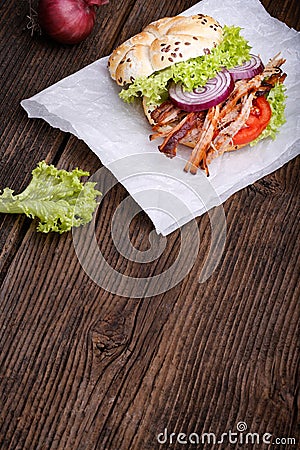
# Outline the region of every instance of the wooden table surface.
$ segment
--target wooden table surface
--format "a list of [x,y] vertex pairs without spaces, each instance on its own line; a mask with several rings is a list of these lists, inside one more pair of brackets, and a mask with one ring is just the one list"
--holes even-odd
[[[162,448],[260,448],[298,448],[289,438],[299,439],[297,399],[299,392],[299,183],[299,157],[224,202],[227,228],[225,248],[218,266],[208,280],[200,284],[198,279],[210,245],[210,220],[207,213],[196,221],[202,244],[193,267],[180,283],[165,292],[143,298],[117,295],[102,288],[85,273],[77,259],[71,233],[46,235],[36,232],[36,223],[22,215],[0,215],[0,268],[1,272],[0,335],[0,448],[24,450],[66,449],[140,450]],[[84,143],[73,136],[53,128],[42,120],[29,120],[20,102],[101,57],[109,54],[115,46],[151,21],[164,16],[178,14],[199,0],[155,1],[145,0],[111,1],[98,9],[96,25],[91,36],[79,45],[68,47],[31,34],[27,28],[28,0],[1,1],[1,129],[0,190],[7,185],[19,193],[29,183],[32,171],[41,159],[69,170],[78,167],[94,173],[101,167],[101,162]],[[97,221],[97,236],[105,258],[113,268],[130,277],[153,277],[172,265],[181,246],[179,230],[168,236],[165,250],[158,260],[148,264],[141,264],[121,256],[115,247],[109,230],[116,207],[129,195],[119,183],[103,199]],[[213,436],[207,437],[204,444],[195,445],[196,434],[234,432],[243,421],[249,432],[285,438],[280,442],[252,444],[223,442],[213,445]],[[270,14],[298,30],[300,25],[300,5],[298,0],[262,0]],[[153,226],[146,214],[139,213],[130,229],[131,240],[136,249],[144,251],[150,247],[148,238]],[[191,442],[187,444],[179,443],[186,438],[178,433],[185,433]]]

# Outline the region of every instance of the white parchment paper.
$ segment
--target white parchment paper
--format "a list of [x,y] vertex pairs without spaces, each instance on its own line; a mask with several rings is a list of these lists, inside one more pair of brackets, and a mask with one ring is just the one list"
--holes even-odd
[[[188,159],[189,150],[181,150],[178,157],[171,160],[159,153],[157,146],[160,142],[148,140],[151,130],[142,112],[139,104],[129,105],[122,102],[118,96],[119,88],[109,75],[107,68],[107,57],[99,60],[71,75],[30,98],[22,101],[21,104],[31,118],[43,118],[52,126],[73,134],[84,141],[125,187],[131,195],[147,213],[153,222],[157,232],[166,235],[190,220],[202,214],[212,207],[222,203],[232,194],[262,177],[274,171],[299,154],[300,140],[300,115],[299,111],[300,97],[300,34],[269,15],[258,0],[203,0],[181,14],[187,15],[201,13],[211,15],[223,25],[235,25],[243,28],[242,33],[252,47],[252,53],[259,54],[265,63],[279,51],[287,59],[283,69],[288,75],[286,80],[287,92],[286,123],[275,141],[267,139],[252,148],[246,147],[236,152],[226,154],[212,162],[210,166],[210,177],[205,179],[201,171],[195,176],[183,172],[184,158]],[[172,196],[184,206],[174,208],[171,200]],[[141,154],[145,157],[134,157]]]

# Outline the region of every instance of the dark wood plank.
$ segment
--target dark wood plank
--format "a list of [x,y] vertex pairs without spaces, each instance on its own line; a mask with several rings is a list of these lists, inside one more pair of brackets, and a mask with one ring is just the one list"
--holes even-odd
[[300,25],[300,6],[299,2],[295,2],[292,0],[284,0],[279,2],[270,0],[261,0],[261,2],[270,14],[280,20],[284,22],[289,26],[299,31]]
[[[83,270],[76,256],[71,233],[61,236],[36,234],[35,223],[21,217],[0,216],[1,235],[0,348],[0,449],[102,449],[158,449],[157,435],[167,427],[169,433],[213,432],[220,437],[223,432],[235,431],[238,421],[246,421],[249,431],[299,439],[297,427],[297,396],[299,392],[299,234],[299,157],[262,180],[232,196],[224,205],[227,223],[226,247],[217,269],[205,283],[199,285],[198,278],[210,246],[210,222],[207,214],[197,220],[202,247],[192,269],[183,281],[169,291],[149,298],[123,297],[109,293],[92,281]],[[137,0],[110,4],[99,9],[96,29],[88,40],[76,47],[63,47],[38,37],[32,39],[25,29],[27,1],[18,3],[17,14],[14,1],[3,7],[1,35],[4,51],[1,56],[6,68],[1,95],[1,184],[20,190],[28,183],[31,171],[39,160],[44,159],[68,170],[77,166],[94,173],[102,165],[83,142],[50,127],[42,121],[29,121],[19,105],[20,99],[29,96],[111,51],[115,45],[141,29],[143,25],[162,16],[178,13],[197,2],[186,1],[153,3]],[[162,272],[176,260],[181,243],[179,230],[169,235],[163,255],[151,264],[138,264],[121,256],[113,244],[110,228],[116,208],[129,195],[118,183],[104,198],[97,218],[96,233],[101,250],[110,264],[117,270],[131,277],[151,277]],[[299,2],[286,0],[273,2],[263,0],[269,12],[299,29]],[[133,221],[130,232],[133,245],[142,252],[149,247],[149,235],[154,226],[142,212]],[[180,449],[182,445],[174,443],[160,447]],[[298,448],[281,444],[275,448]],[[102,182],[109,182],[109,174]]]

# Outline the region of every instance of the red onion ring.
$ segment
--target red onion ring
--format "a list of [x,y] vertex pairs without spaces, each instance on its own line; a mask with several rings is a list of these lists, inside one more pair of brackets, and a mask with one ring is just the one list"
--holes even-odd
[[192,92],[185,91],[181,83],[172,83],[169,89],[169,95],[173,103],[184,111],[191,112],[206,110],[226,100],[234,88],[234,82],[229,72],[225,68],[213,78],[209,79],[205,86],[194,89]]
[[260,58],[256,55],[250,55],[251,59],[242,64],[231,69],[228,70],[231,74],[234,81],[241,79],[249,79],[263,72],[264,68],[264,66]]

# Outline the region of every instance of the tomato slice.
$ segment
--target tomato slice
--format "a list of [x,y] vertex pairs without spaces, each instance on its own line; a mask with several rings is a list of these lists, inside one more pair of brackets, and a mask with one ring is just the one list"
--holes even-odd
[[254,99],[250,114],[248,119],[244,127],[238,131],[238,132],[233,138],[233,145],[241,145],[249,143],[258,137],[261,133],[267,126],[271,118],[272,113],[270,105],[266,98],[263,96]]

